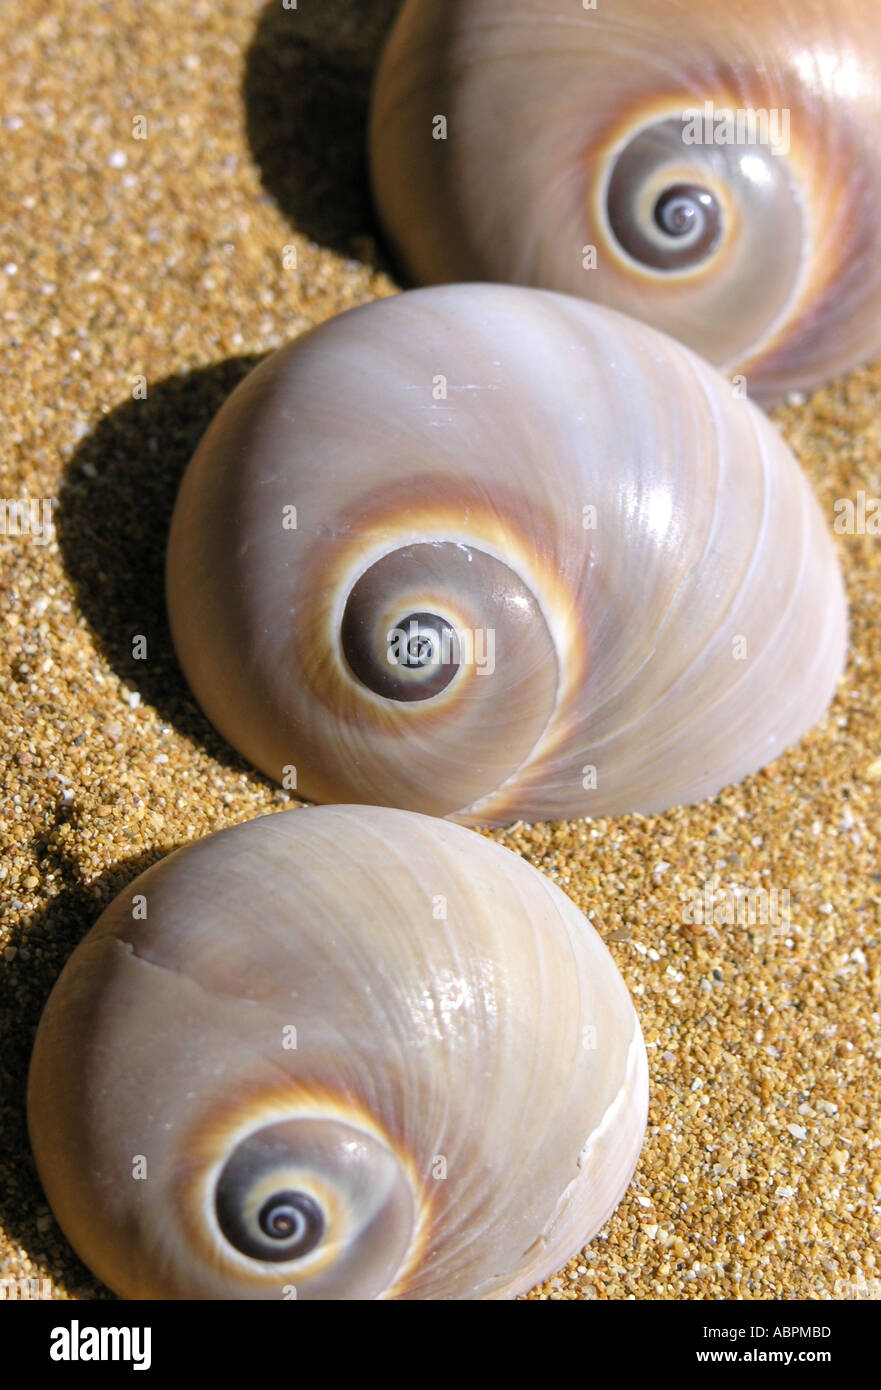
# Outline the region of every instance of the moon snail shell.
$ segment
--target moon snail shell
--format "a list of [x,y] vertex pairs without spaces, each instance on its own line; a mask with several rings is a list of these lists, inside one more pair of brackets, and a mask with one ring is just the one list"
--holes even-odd
[[[29,1079],[29,1125],[35,1157],[48,1199],[74,1247],[99,1278],[125,1298],[282,1299],[457,1299],[513,1297],[554,1272],[599,1231],[629,1183],[641,1147],[647,1110],[647,1062],[640,1028],[625,985],[598,934],[567,897],[518,856],[458,825],[385,808],[333,807],[282,812],[211,836],[154,865],[115,900],[71,957],[49,999],[37,1035]],[[133,898],[147,906],[133,921]]]
[[846,614],[841,578],[825,522],[797,462],[766,417],[693,353],[644,325],[576,298],[504,286],[474,285],[426,289],[371,303],[324,324],[267,358],[233,393],[210,426],[183,478],[168,540],[167,599],[175,650],[198,701],[221,733],[262,771],[314,801],[391,805],[477,824],[657,811],[710,796],[774,759],[819,719],[832,695],[844,661]]
[[641,318],[691,346],[727,373],[745,373],[751,394],[765,404],[819,384],[881,352],[881,163],[877,135],[881,114],[881,47],[876,11],[861,0],[805,0],[777,6],[754,0],[732,5],[684,0],[619,0],[589,8],[548,0],[407,0],[390,38],[375,84],[370,141],[373,183],[379,212],[406,271],[418,284],[486,278],[581,295]]

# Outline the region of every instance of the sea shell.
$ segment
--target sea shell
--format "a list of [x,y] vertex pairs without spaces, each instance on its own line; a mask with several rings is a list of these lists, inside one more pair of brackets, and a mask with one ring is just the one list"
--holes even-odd
[[336,807],[282,812],[209,837],[153,866],[115,900],[68,962],[40,1020],[29,1080],[29,1123],[38,1169],[55,1215],[82,1258],[113,1290],[129,1298],[504,1298],[520,1293],[558,1268],[599,1230],[627,1187],[641,1147],[647,1108],[647,1062],[641,1031],[625,985],[598,934],[564,894],[518,856],[458,825],[384,808]]
[[539,286],[590,298],[644,319],[690,345],[725,371],[745,374],[751,394],[764,403],[818,383],[881,352],[881,36],[877,8],[860,0],[803,0],[777,5],[755,0],[729,5],[693,0],[616,0],[583,7],[575,0],[408,0],[393,31],[375,85],[371,131],[373,179],[379,210],[406,270],[419,283],[484,279]]
[[170,531],[166,587],[174,642],[185,673],[204,711],[229,741],[266,773],[311,800],[389,804],[477,824],[657,810],[707,797],[772,760],[820,717],[832,694],[844,659],[846,616],[841,579],[823,517],[795,460],[768,419],[692,353],[646,326],[577,299],[502,285],[424,289],[373,303],[327,322],[262,362],[224,403],[184,476]]

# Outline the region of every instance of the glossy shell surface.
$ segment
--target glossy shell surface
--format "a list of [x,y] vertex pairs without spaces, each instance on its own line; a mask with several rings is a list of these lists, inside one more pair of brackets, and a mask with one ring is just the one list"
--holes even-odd
[[38,1031],[29,1082],[29,1124],[39,1172],[55,1214],[80,1256],[113,1290],[129,1298],[225,1299],[503,1298],[525,1290],[560,1266],[597,1232],[627,1188],[641,1145],[647,1106],[647,1066],[640,1028],[624,983],[595,929],[560,890],[516,855],[455,824],[383,808],[335,807],[280,813],[215,835],[163,859],[122,892],[74,953],[50,998]]
[[594,8],[550,0],[407,0],[391,37],[375,86],[371,134],[372,171],[378,207],[405,270],[419,283],[481,279],[533,285],[586,297],[642,318],[693,347],[725,371],[745,375],[752,395],[764,404],[813,386],[881,352],[881,29],[877,5],[858,0],[747,0],[734,6],[697,0],[603,0]]
[[[796,460],[764,415],[694,354],[640,323],[574,298],[503,286],[471,285],[422,290],[376,302],[330,321],[267,358],[234,392],[211,425],[183,479],[170,533],[167,573],[169,615],[177,654],[198,701],[225,737],[265,773],[311,800],[385,804],[482,824],[655,810],[708,797],[774,759],[818,720],[830,700],[844,661],[846,617],[841,578],[824,519]],[[388,638],[412,632],[410,665]]]

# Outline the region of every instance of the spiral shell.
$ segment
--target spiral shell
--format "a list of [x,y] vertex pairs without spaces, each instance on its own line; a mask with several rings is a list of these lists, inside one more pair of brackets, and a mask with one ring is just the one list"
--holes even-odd
[[797,0],[774,5],[758,0],[729,5],[698,0],[616,0],[589,8],[554,0],[408,0],[392,34],[376,83],[371,130],[373,180],[380,213],[407,271],[420,283],[487,278],[577,294],[635,315],[678,338],[725,370],[746,374],[751,394],[764,403],[812,386],[881,352],[881,36],[876,8],[859,0]]
[[263,771],[313,800],[386,804],[481,824],[655,810],[704,798],[771,760],[812,725],[829,701],[843,662],[846,621],[841,579],[821,514],[793,457],[766,418],[693,354],[647,327],[582,301],[538,291],[481,285],[416,291],[359,308],[322,326],[266,359],[234,392],[211,425],[183,479],[170,534],[166,580],[170,620],[179,660],[200,703],[223,735]]
[[335,807],[281,813],[217,834],[155,865],[114,901],[68,963],[40,1020],[29,1080],[29,1124],[40,1176],[56,1215],[79,1254],[112,1289],[129,1298],[500,1298],[515,1295],[551,1273],[597,1232],[625,1190],[638,1157],[647,1114],[647,1063],[640,1029],[626,988],[599,936],[566,896],[517,856],[457,825],[383,808]]

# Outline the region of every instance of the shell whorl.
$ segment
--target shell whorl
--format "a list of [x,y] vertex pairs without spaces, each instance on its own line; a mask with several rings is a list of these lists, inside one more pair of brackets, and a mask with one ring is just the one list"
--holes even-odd
[[[644,319],[694,348],[723,370],[746,374],[751,395],[766,403],[819,383],[881,351],[880,165],[876,134],[881,116],[881,54],[876,17],[860,0],[799,0],[776,7],[754,0],[732,7],[689,0],[621,0],[589,10],[548,0],[469,0],[452,7],[440,0],[408,0],[393,31],[377,78],[370,126],[373,179],[380,213],[407,271],[419,284],[485,278],[581,295]],[[716,232],[696,255],[695,216],[674,235],[661,232],[658,200],[679,184],[699,189],[712,199]],[[447,122],[442,138],[435,138],[440,115]]]
[[[40,1021],[29,1081],[29,1124],[40,1176],[56,1215],[78,1252],[104,1281],[126,1297],[215,1298],[309,1298],[492,1298],[514,1296],[557,1268],[598,1230],[625,1190],[641,1145],[647,1102],[646,1052],[628,993],[596,931],[561,892],[517,856],[457,825],[384,808],[334,807],[282,813],[225,831],[178,852],[145,873],[110,906],[66,966]],[[133,921],[132,899],[146,903],[146,916]]]
[[[479,824],[656,810],[708,796],[773,759],[821,717],[843,665],[846,619],[841,579],[822,515],[792,455],[767,420],[692,353],[647,327],[585,302],[540,291],[478,285],[417,291],[352,310],[271,356],[235,391],[211,426],[183,480],[168,545],[168,603],[176,651],[197,698],[220,731],[262,770],[279,781],[294,766],[297,790],[310,799],[391,804]],[[385,626],[422,615],[471,635],[473,651],[438,692],[417,700],[371,685]],[[413,674],[390,664],[389,680],[400,685]],[[297,508],[297,529],[284,529],[285,507]]]

